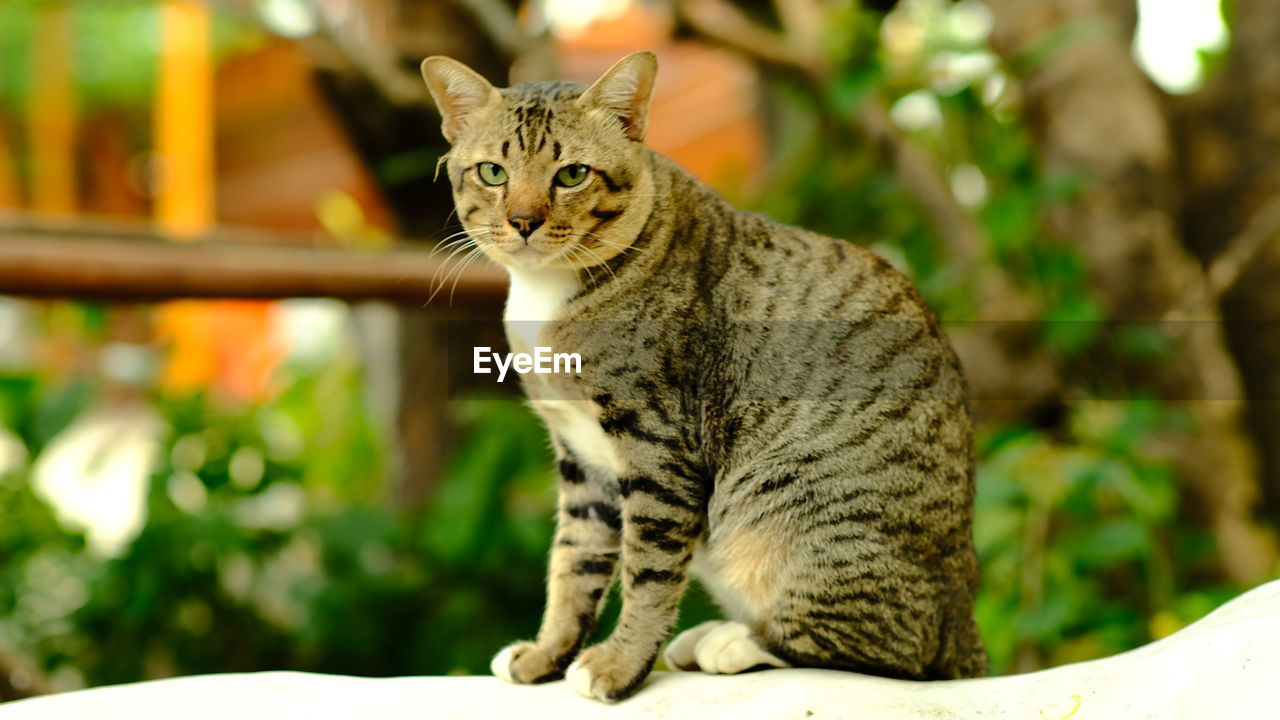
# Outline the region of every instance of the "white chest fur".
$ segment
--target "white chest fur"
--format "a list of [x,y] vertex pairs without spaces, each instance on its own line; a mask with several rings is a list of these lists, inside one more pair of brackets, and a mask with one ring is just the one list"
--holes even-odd
[[512,351],[527,352],[537,345],[537,338],[544,324],[553,318],[569,299],[579,291],[580,285],[576,271],[566,269],[528,270],[509,268],[510,282],[503,320],[515,341],[525,346]]
[[[539,336],[546,322],[553,319],[565,319],[559,315],[562,307],[581,289],[577,273],[571,270],[525,270],[509,268],[510,284],[503,319],[515,352],[529,352],[538,345]],[[573,454],[577,461],[618,477],[623,467],[620,457],[599,424],[601,408],[591,400],[558,399],[546,386],[546,375],[528,375],[525,379],[530,391],[532,404],[552,432]]]

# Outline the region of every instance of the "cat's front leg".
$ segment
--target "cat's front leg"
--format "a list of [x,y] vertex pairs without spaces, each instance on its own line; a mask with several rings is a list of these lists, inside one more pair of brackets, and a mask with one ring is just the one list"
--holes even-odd
[[609,491],[610,485],[584,471],[568,453],[561,452],[557,531],[550,556],[547,589],[547,604],[536,642],[517,642],[501,650],[491,662],[491,672],[507,681],[519,683],[536,683],[559,679],[593,631],[606,589],[612,580],[619,553],[620,514],[615,491]]
[[[694,544],[701,533],[705,519],[705,489],[700,480],[656,468],[648,474],[632,474],[619,480],[623,526],[622,569],[622,608],[617,626],[606,641],[585,650],[567,671],[567,680],[580,695],[609,702],[620,700],[635,692],[649,673],[661,647],[670,634],[685,586]],[[670,461],[656,464],[667,469],[677,465]]]

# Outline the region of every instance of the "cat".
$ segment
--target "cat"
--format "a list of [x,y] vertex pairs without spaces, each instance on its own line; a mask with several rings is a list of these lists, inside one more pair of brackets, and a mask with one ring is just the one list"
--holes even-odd
[[[916,289],[885,261],[862,248],[736,210],[704,184],[644,144],[648,105],[658,66],[654,54],[640,51],[619,61],[590,87],[568,82],[523,83],[500,91],[466,66],[447,57],[429,57],[420,66],[451,147],[444,159],[467,244],[509,270],[510,288],[503,320],[513,352],[544,346],[582,356],[579,373],[523,375],[525,391],[549,430],[559,468],[557,528],[549,561],[546,610],[535,641],[511,644],[493,657],[492,673],[514,683],[537,683],[565,677],[577,693],[609,703],[640,688],[671,632],[690,573],[702,582],[729,618],[690,628],[667,645],[664,658],[671,668],[730,674],[768,666],[835,668],[906,679],[964,678],[985,674],[986,658],[972,613],[978,573],[971,528],[974,469],[966,384],[957,358]],[[621,616],[608,639],[585,649],[614,576],[621,576]]]

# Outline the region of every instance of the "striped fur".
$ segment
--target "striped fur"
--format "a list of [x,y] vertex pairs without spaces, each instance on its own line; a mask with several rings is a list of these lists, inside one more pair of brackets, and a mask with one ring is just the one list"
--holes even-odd
[[[620,699],[637,690],[670,633],[688,577],[696,572],[732,620],[746,625],[763,654],[795,665],[846,669],[900,678],[941,679],[981,675],[986,662],[971,611],[978,573],[971,535],[973,466],[965,383],[956,357],[916,290],[884,261],[859,247],[737,211],[691,175],[637,142],[656,64],[645,52],[625,58],[590,89],[566,83],[527,84],[486,95],[489,85],[452,60],[429,58],[423,72],[455,132],[448,165],[460,214],[479,248],[526,283],[574,268],[578,285],[563,303],[534,311],[510,304],[508,338],[517,350],[531,343],[518,321],[537,321],[536,343],[583,356],[580,375],[526,375],[525,389],[550,429],[561,471],[559,523],[550,559],[547,609],[536,641],[510,646],[495,662],[495,672],[516,682],[539,682],[568,675],[583,693],[604,700]],[[607,641],[583,651],[606,590],[616,576],[622,585],[622,616]],[[587,164],[592,174],[580,187],[554,187],[552,177],[566,162]],[[511,177],[503,187],[486,186],[474,177],[479,162],[498,162]],[[546,222],[526,240],[505,219],[530,208]],[[450,114],[449,92],[497,99]]]

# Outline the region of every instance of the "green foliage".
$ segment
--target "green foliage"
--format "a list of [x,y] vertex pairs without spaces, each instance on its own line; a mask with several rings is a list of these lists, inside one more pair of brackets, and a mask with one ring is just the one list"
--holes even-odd
[[1177,415],[1155,401],[1086,401],[1074,409],[1063,437],[1016,426],[990,429],[980,438],[976,538],[983,569],[983,587],[977,611],[995,670],[1020,670],[1107,655],[1148,642],[1193,620],[1235,591],[1204,579],[1213,560],[1207,536],[1179,513],[1177,479],[1165,460],[1153,451],[1153,439],[1178,427]]
[[[299,376],[279,400],[257,407],[223,410],[203,398],[157,399],[172,429],[152,478],[146,527],[118,558],[101,558],[89,550],[79,534],[61,529],[49,508],[32,494],[27,476],[9,474],[0,485],[0,505],[8,522],[0,526],[0,639],[35,656],[55,676],[72,672],[91,685],[166,674],[281,668],[364,674],[483,672],[494,649],[535,630],[542,603],[542,580],[554,509],[550,456],[537,422],[523,405],[510,399],[460,401],[454,409],[471,439],[460,448],[433,501],[419,515],[391,510],[383,491],[382,449],[372,436],[365,413],[314,413],[314,394],[331,367],[314,376]],[[26,378],[9,378],[3,386],[6,408],[24,398],[40,407],[62,405],[61,392]],[[174,485],[187,473],[205,490],[200,501],[182,500]],[[280,423],[292,424],[301,448],[280,440]],[[264,458],[256,471],[237,469],[246,452]],[[307,422],[337,423],[343,427],[306,427]],[[360,398],[358,383],[340,394]],[[349,458],[333,472],[332,460],[340,454]],[[358,381],[349,367],[343,382]]]

